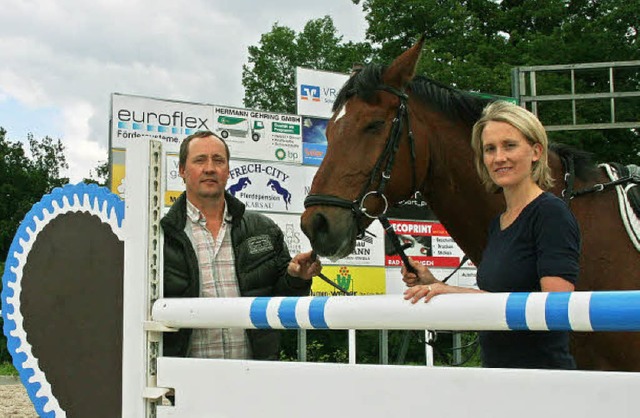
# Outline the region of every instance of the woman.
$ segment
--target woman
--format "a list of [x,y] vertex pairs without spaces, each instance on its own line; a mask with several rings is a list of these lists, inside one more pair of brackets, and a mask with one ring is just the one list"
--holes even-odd
[[[496,193],[503,191],[507,209],[492,221],[489,227],[488,240],[477,274],[478,290],[447,285],[437,280],[426,267],[411,260],[417,271],[417,276],[402,269],[403,279],[409,288],[405,292],[405,298],[415,303],[422,298],[427,302],[436,295],[447,293],[490,292],[572,292],[579,272],[580,232],[574,216],[563,201],[545,190],[553,185],[548,162],[548,140],[543,126],[535,116],[524,108],[501,100],[489,105],[483,112],[481,119],[474,125],[472,137],[476,168],[488,191]],[[569,351],[569,332],[556,332],[504,331],[504,332],[480,332],[480,340],[483,367],[575,369],[575,363]]]

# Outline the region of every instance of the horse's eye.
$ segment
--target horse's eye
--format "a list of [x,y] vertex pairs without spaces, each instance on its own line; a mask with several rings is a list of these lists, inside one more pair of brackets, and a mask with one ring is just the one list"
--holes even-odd
[[384,120],[377,120],[379,121],[374,121],[369,123],[365,128],[365,132],[370,133],[379,133],[384,126],[385,122]]

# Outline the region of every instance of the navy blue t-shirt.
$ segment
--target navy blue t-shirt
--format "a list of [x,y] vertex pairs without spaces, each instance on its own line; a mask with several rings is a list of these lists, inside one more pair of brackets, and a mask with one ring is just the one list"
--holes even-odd
[[[500,216],[496,217],[490,224],[488,240],[477,274],[477,282],[480,289],[490,292],[530,292],[541,291],[540,278],[547,276],[558,276],[575,284],[579,275],[580,232],[576,219],[563,201],[550,193],[544,192],[526,206],[512,224],[503,230],[500,229]],[[575,363],[569,352],[569,332],[503,331],[480,332],[480,342],[482,350],[482,362],[484,367],[523,368],[557,368],[570,369],[575,368]]]

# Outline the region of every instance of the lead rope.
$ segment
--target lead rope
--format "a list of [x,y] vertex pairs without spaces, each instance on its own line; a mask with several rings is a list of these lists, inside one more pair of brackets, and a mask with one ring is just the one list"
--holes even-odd
[[[353,293],[349,291],[330,279],[325,275],[320,272],[316,275],[319,277],[324,281],[333,287],[341,292],[346,295],[349,295]],[[312,262],[316,261],[317,257],[316,251],[312,251],[311,254],[311,260]]]
[[395,232],[386,215],[384,213],[380,215],[379,214],[378,218],[383,227],[386,232],[389,239],[395,251],[399,255],[407,270],[408,271],[417,275],[417,272],[413,266],[409,262],[409,260],[404,250],[406,247],[401,244],[399,238]]

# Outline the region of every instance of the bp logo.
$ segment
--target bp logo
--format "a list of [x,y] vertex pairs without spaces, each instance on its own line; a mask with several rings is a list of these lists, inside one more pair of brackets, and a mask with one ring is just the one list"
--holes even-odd
[[285,159],[286,155],[286,151],[284,149],[280,148],[278,148],[277,150],[276,148],[275,154],[276,158],[281,161]]

